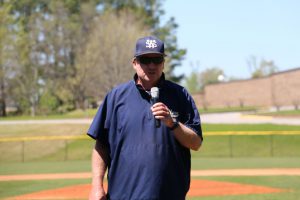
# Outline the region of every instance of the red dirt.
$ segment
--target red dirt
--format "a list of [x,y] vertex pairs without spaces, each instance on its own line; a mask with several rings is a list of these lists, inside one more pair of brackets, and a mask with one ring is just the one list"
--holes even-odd
[[[228,182],[213,181],[207,180],[192,180],[190,190],[187,195],[191,197],[200,196],[218,196],[233,195],[254,194],[269,193],[280,192],[284,192],[285,190],[274,188],[262,186],[258,186],[246,184],[240,184]],[[54,199],[87,199],[90,189],[90,184],[85,184],[81,185],[70,186],[62,188],[50,190],[46,190],[18,196],[8,199],[13,200],[31,200]],[[104,186],[107,187],[107,185]]]

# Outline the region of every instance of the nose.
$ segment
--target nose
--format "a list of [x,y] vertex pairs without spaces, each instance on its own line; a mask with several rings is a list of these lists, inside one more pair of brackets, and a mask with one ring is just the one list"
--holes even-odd
[[148,65],[148,68],[152,69],[156,69],[157,67],[157,65],[152,62],[151,61]]

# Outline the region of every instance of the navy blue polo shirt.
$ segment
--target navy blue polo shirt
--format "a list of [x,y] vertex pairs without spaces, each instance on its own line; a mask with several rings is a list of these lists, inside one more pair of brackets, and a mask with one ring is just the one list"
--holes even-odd
[[[182,146],[175,138],[173,132],[162,123],[159,128],[155,128],[155,120],[150,108],[151,106],[150,95],[132,80],[124,84],[118,86],[108,93],[98,111],[88,131],[88,135],[98,140],[107,145],[109,152],[108,177],[108,195],[111,200],[133,200],[164,200],[168,199],[177,200],[184,200],[190,185],[190,169],[191,167],[190,150]],[[159,101],[164,103],[171,110],[179,113],[178,120],[193,130],[202,138],[202,133],[200,123],[200,117],[194,102],[192,98],[184,88],[165,79],[163,74],[158,86],[160,91]]]

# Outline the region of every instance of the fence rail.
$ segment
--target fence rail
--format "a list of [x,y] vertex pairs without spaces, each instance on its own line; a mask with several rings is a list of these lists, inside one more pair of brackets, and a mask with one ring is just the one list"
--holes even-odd
[[[228,131],[226,132],[204,132],[205,137],[202,148],[197,152],[192,152],[192,157],[296,157],[294,156],[300,157],[300,131]],[[94,141],[85,135],[69,135],[67,136],[43,136],[21,137],[4,137],[0,138],[0,162],[17,162],[40,161],[54,161],[77,160],[90,160],[92,149],[94,145]]]

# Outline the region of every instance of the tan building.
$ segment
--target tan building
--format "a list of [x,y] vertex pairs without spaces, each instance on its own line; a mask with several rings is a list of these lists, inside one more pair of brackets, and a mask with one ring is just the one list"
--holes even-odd
[[244,106],[267,107],[275,107],[279,108],[284,107],[300,107],[300,68],[296,68],[291,70],[275,73],[267,77],[254,79],[243,80],[207,85],[205,88],[203,94],[194,95],[194,98],[198,107],[216,108],[217,107],[240,107]]

